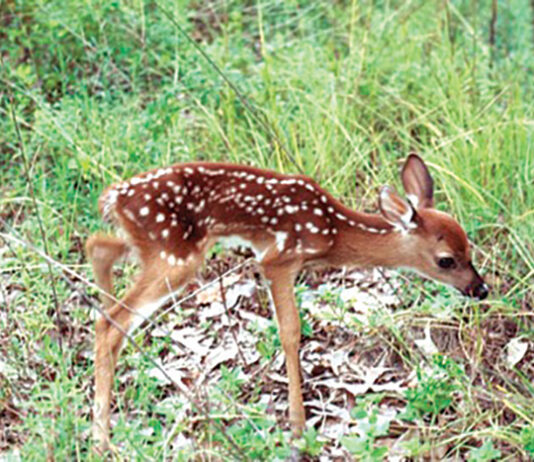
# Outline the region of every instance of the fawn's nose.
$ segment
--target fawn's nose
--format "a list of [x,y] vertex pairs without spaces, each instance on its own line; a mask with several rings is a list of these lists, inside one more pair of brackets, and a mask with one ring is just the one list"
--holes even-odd
[[475,287],[472,292],[472,296],[478,299],[478,300],[482,300],[486,298],[489,294],[489,290],[488,286],[484,283],[482,283]]

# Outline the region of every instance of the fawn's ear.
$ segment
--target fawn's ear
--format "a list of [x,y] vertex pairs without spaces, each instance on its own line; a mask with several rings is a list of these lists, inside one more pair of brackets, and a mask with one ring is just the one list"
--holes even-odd
[[433,180],[426,165],[420,157],[414,154],[410,154],[407,159],[402,169],[401,176],[405,191],[408,199],[415,209],[422,208],[429,208],[433,207]]
[[417,226],[414,220],[415,216],[415,211],[411,204],[400,197],[393,187],[385,186],[381,188],[379,196],[379,205],[382,215],[389,223],[398,228],[404,230],[414,229]]

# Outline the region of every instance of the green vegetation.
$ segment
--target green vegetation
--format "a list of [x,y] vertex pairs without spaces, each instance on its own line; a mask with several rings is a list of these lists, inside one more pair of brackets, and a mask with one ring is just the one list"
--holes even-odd
[[[456,215],[475,244],[474,260],[493,288],[490,299],[483,303],[467,302],[448,289],[410,277],[401,284],[392,276],[398,298],[396,306],[372,312],[368,324],[351,317],[359,302],[342,302],[333,288],[317,298],[329,314],[321,317],[304,309],[305,343],[315,355],[345,351],[350,345],[350,361],[364,368],[371,352],[380,350],[392,380],[399,379],[399,388],[356,396],[338,390],[347,412],[354,407],[345,436],[321,437],[334,415],[316,419],[296,446],[310,458],[337,450],[361,460],[378,460],[393,452],[420,457],[484,460],[526,459],[534,455],[534,326],[532,322],[534,271],[534,24],[529,2],[500,2],[492,22],[492,1],[286,1],[258,2],[161,0],[155,1],[0,1],[0,378],[0,458],[75,460],[99,459],[90,452],[93,323],[91,314],[97,292],[85,282],[93,278],[83,253],[83,242],[90,233],[103,228],[95,205],[104,186],[149,168],[195,159],[232,161],[310,175],[348,205],[374,211],[378,185],[397,184],[400,161],[410,152],[418,152],[428,163],[436,183],[437,206]],[[154,460],[210,457],[234,460],[238,455],[221,430],[232,437],[242,458],[284,459],[293,452],[284,414],[273,405],[286,402],[285,387],[267,374],[278,362],[279,341],[273,325],[254,324],[258,371],[230,359],[209,372],[196,398],[209,409],[209,419],[156,372],[150,358],[165,364],[184,353],[167,337],[136,333],[146,357],[129,345],[119,361],[114,412],[113,444],[123,459]],[[171,330],[181,324],[199,327],[194,300],[157,322]],[[198,43],[255,108],[255,116],[171,20],[169,16]],[[304,368],[307,401],[332,391],[310,380],[321,373],[338,380],[334,369]],[[323,281],[326,273],[310,274],[299,288],[299,303]],[[261,293],[251,297],[249,309],[268,317],[267,303]],[[129,263],[117,272],[119,294],[134,274]],[[53,258],[50,269],[41,255],[21,242],[29,243]],[[381,419],[386,408],[402,411]],[[187,385],[198,378],[185,375],[179,378]],[[278,398],[274,404],[263,398],[271,393]]]

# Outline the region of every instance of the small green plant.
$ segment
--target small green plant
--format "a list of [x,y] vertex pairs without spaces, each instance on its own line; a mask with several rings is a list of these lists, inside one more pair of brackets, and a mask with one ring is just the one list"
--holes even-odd
[[489,462],[495,460],[500,460],[501,455],[501,451],[494,448],[492,440],[486,440],[480,448],[472,449],[469,453],[468,460],[475,462]]
[[525,451],[532,457],[534,457],[534,426],[528,425],[521,430],[520,437],[522,443]]
[[450,406],[453,400],[453,395],[458,389],[458,384],[456,380],[463,376],[463,369],[451,359],[441,355],[434,355],[433,362],[431,367],[428,371],[417,367],[417,386],[406,391],[404,396],[407,401],[407,405],[405,411],[400,417],[406,420],[413,421],[417,419],[429,416],[434,417],[449,406]]
[[343,437],[341,441],[344,447],[359,460],[367,462],[371,462],[383,460],[388,450],[387,446],[382,446],[377,443],[377,438],[387,435],[389,428],[390,420],[380,416],[377,405],[383,398],[384,394],[368,395],[357,400],[357,405],[351,410],[351,417],[356,421],[358,430],[358,435],[347,436]]
[[324,445],[324,441],[322,441],[318,438],[318,434],[316,429],[312,427],[307,429],[302,435],[302,437],[294,443],[297,448],[302,452],[313,457],[318,456],[321,452]]
[[232,369],[228,369],[225,365],[221,365],[221,378],[219,382],[219,387],[223,390],[229,393],[233,396],[237,396],[241,389],[241,388],[245,381],[242,377],[243,372],[241,367],[237,367]]
[[325,286],[321,286],[318,292],[319,300],[327,305],[329,309],[324,311],[324,318],[330,320],[343,321],[347,310],[347,307],[341,295],[341,289]]
[[274,321],[270,321],[268,326],[264,329],[258,329],[257,331],[259,339],[256,345],[257,350],[263,358],[268,360],[272,359],[275,354],[280,350],[281,346],[277,325]]
[[[291,454],[291,449],[289,441],[289,435],[284,434],[277,426],[274,418],[266,416],[265,408],[259,406],[255,406],[251,413],[228,427],[226,431],[239,447],[245,459],[250,460],[283,460],[288,458]],[[226,446],[229,444],[227,439],[222,436],[219,432],[214,432],[214,440]]]
[[417,437],[401,443],[401,447],[403,448],[406,457],[412,457],[416,458],[421,457],[421,458],[430,450],[431,446],[428,441],[423,442],[420,438]]
[[[256,349],[264,359],[271,360],[276,353],[281,351],[281,343],[279,335],[279,331],[277,323],[272,319],[264,329],[256,325],[253,328],[258,336],[258,340],[256,344]],[[302,338],[310,337],[313,333],[313,329],[304,312],[300,312],[301,334]]]

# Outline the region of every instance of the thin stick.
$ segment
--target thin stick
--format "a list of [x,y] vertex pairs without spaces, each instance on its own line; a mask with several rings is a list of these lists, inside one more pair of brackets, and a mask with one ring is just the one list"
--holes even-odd
[[[13,93],[8,86],[8,97],[11,117],[13,122],[21,154],[23,159],[24,173],[37,219],[39,230],[43,244],[44,249],[46,254],[49,254],[48,242],[46,236],[35,194],[32,180],[29,169],[29,164],[19,126],[14,110],[14,106]],[[55,315],[56,327],[58,335],[58,344],[61,351],[62,349],[62,338],[61,331],[64,324],[61,314],[55,281],[53,274],[51,263],[47,261],[48,273],[51,285],[55,309]],[[0,54],[0,61],[3,67],[5,62]]]

